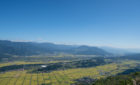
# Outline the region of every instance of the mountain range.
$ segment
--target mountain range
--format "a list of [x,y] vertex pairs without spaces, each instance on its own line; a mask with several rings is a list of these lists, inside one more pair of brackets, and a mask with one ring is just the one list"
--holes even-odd
[[124,55],[136,53],[140,53],[140,49],[136,48],[135,49],[133,48],[121,48],[107,47],[99,47],[102,49],[110,53],[117,55]]
[[82,45],[82,46],[67,45],[63,45],[50,43],[44,43],[28,42],[15,42],[7,40],[0,40],[0,57],[9,57],[13,55],[20,56],[29,56],[34,55],[45,54],[49,54],[64,53],[69,54],[84,55],[109,55],[110,53],[105,51],[105,50],[102,49],[97,47],[87,46]]

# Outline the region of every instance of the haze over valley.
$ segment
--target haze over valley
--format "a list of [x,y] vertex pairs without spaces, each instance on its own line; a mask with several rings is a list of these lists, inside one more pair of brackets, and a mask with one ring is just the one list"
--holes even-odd
[[140,32],[140,0],[0,0],[0,85],[140,85]]

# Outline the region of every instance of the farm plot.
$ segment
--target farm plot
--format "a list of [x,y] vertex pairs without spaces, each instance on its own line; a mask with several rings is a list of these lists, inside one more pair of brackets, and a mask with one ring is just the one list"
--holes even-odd
[[121,63],[120,64],[114,63],[109,64],[105,65],[99,66],[88,68],[78,68],[63,70],[53,71],[49,73],[37,72],[39,73],[29,73],[28,70],[8,71],[10,72],[0,73],[0,85],[72,85],[70,84],[75,83],[75,80],[78,79],[85,77],[87,77],[95,79],[99,79],[107,76],[114,75],[115,75],[122,72],[126,69],[132,68],[137,66],[138,62],[131,61],[127,62],[128,61]]

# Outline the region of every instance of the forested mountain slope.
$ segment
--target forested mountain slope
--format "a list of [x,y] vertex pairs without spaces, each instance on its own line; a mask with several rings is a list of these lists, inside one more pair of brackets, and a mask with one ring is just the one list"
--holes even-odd
[[43,43],[27,42],[15,42],[4,40],[0,40],[0,57],[8,57],[12,55],[23,56],[37,55],[40,54],[51,54],[62,53],[71,54],[86,55],[108,55],[109,53],[105,51],[104,50],[97,47],[81,46],[65,45],[59,45],[51,43]]

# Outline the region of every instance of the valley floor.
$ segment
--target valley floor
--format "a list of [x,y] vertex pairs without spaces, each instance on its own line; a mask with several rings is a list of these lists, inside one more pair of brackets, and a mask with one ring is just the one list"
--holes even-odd
[[[97,79],[103,78],[108,76],[117,75],[117,74],[122,72],[126,70],[132,68],[134,68],[138,65],[136,64],[140,64],[139,62],[135,61],[130,61],[125,60],[125,61],[118,63],[113,63],[99,66],[87,68],[76,68],[63,70],[53,71],[49,73],[43,73],[45,72],[37,73],[29,73],[28,70],[24,70],[22,69],[14,71],[4,72],[6,73],[0,73],[0,85],[69,85],[73,84],[77,82],[76,79],[78,79],[86,77],[91,78],[96,80]],[[5,66],[4,64],[2,65],[1,63],[0,67]]]

